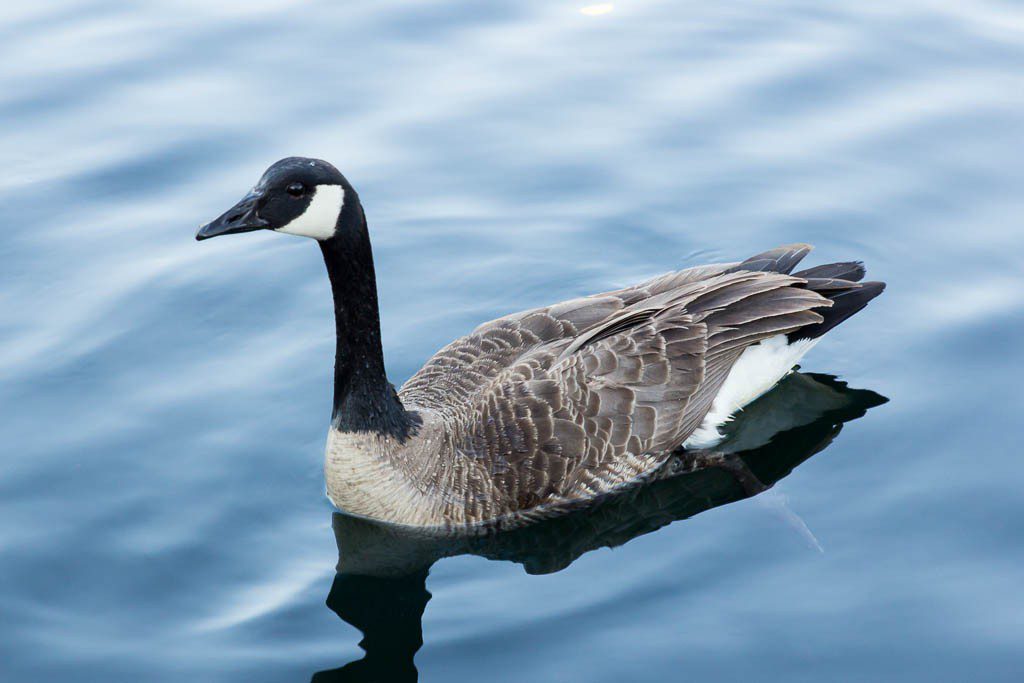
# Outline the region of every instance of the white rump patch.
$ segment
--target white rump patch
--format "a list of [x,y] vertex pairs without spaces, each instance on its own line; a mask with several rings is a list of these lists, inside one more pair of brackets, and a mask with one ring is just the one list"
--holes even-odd
[[300,215],[284,226],[275,230],[279,232],[309,237],[318,240],[326,240],[334,235],[338,218],[344,202],[344,188],[339,185],[318,185],[305,211]]
[[693,449],[711,448],[721,442],[723,438],[719,431],[720,427],[730,420],[735,413],[771,389],[790,372],[804,354],[814,346],[820,338],[802,339],[789,343],[785,334],[779,334],[745,349],[731,369],[714,400],[711,408],[700,425],[683,444],[684,448]]

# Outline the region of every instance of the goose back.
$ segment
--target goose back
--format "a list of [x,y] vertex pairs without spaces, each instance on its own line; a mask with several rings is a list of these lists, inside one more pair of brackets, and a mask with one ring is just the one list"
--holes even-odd
[[429,461],[412,468],[422,477],[414,486],[421,491],[440,491],[437,519],[465,522],[542,517],[571,501],[592,497],[638,481],[655,471],[702,422],[733,364],[746,348],[763,340],[821,322],[831,300],[807,286],[807,279],[787,275],[809,248],[793,244],[739,263],[700,267],[668,274],[631,287],[510,315],[485,324],[439,351],[399,392],[405,406],[426,416],[426,423],[442,424],[437,443],[422,452]]

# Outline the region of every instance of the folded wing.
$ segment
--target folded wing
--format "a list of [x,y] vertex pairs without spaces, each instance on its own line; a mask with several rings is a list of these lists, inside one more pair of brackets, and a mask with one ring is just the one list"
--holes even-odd
[[466,471],[481,471],[493,482],[505,510],[516,511],[604,492],[650,474],[699,426],[730,369],[744,349],[767,338],[821,322],[831,300],[806,286],[806,280],[777,272],[792,269],[807,250],[801,244],[757,256],[747,262],[680,271],[631,288],[575,300],[495,320],[443,349],[401,389],[405,405],[443,412],[451,425],[453,456],[474,461]]

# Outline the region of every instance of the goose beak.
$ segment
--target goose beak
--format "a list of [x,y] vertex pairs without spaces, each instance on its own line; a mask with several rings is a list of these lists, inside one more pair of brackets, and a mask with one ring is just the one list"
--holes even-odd
[[200,227],[196,235],[198,241],[221,235],[246,232],[269,228],[269,223],[257,215],[257,203],[262,196],[260,192],[254,190],[248,194],[233,207],[214,220]]

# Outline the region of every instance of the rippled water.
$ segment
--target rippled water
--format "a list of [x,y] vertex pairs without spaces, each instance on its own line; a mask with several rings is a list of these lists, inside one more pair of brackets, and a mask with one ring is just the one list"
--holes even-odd
[[[1024,8],[1012,2],[617,2],[602,15],[565,2],[468,3],[98,2],[5,5],[0,23],[0,200],[4,209],[0,278],[0,437],[0,679],[15,681],[273,681],[415,675],[424,680],[1016,680],[1024,662],[1021,370],[1024,365]],[[502,313],[606,289],[684,265],[741,258],[788,241],[813,242],[817,261],[862,258],[890,290],[816,349],[803,365],[890,399],[860,418],[827,412],[745,457],[768,481],[809,457],[771,491],[599,549],[750,493],[721,472],[598,516],[489,547],[437,548],[352,531],[335,519],[343,563],[377,551],[410,560],[406,579],[335,578],[336,540],[320,473],[333,348],[330,296],[319,253],[305,240],[255,234],[196,245],[193,229],[237,200],[271,161],[291,153],[329,158],[360,188],[375,244],[388,372],[399,383],[445,342]]]

